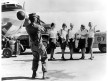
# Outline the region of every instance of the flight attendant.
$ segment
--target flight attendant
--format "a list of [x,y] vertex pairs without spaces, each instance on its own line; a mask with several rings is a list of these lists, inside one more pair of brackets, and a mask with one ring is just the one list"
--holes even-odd
[[61,39],[60,44],[62,52],[62,56],[61,59],[65,60],[64,56],[65,48],[66,50],[67,40],[68,42],[67,37],[67,30],[66,29],[67,27],[65,23],[62,24],[62,29],[59,31],[60,41]]
[[79,34],[80,40],[79,38],[79,43],[78,48],[82,49],[81,50],[82,56],[80,59],[84,59],[85,57],[85,51],[86,45],[87,41],[86,43],[87,35],[87,28],[86,30],[84,25],[81,25],[80,29],[77,34],[78,36]]
[[88,33],[88,47],[90,51],[91,56],[90,59],[92,60],[94,58],[92,49],[94,40],[95,28],[95,26],[93,29],[93,25],[92,22],[89,22],[88,24],[89,28]]
[[68,43],[70,51],[70,60],[71,60],[74,58],[72,57],[74,45],[75,31],[73,30],[73,26],[74,26],[71,22],[70,24],[70,29],[68,29]]
[[49,33],[49,38],[50,36],[49,40],[49,44],[51,49],[51,55],[49,60],[51,60],[55,59],[54,56],[54,51],[56,47],[56,42],[57,36],[57,32],[55,28],[55,23],[51,23],[51,29]]

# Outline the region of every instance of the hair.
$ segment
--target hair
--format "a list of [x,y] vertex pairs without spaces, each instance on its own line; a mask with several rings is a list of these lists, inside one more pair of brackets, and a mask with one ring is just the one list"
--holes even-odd
[[89,22],[88,25],[92,27],[93,24],[91,23],[93,22]]
[[65,27],[67,25],[64,23],[63,22],[62,27]]
[[85,27],[82,23],[81,27]]
[[55,25],[55,23],[51,23],[51,27]]

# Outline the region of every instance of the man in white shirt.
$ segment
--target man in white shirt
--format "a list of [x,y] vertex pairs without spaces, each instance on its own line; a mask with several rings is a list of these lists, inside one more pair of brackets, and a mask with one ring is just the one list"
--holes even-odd
[[67,30],[66,29],[67,27],[65,23],[62,24],[62,29],[59,31],[60,41],[61,39],[60,44],[62,52],[62,57],[60,57],[64,60],[65,60],[64,56],[65,48],[66,50],[67,40]]
[[74,44],[75,32],[73,29],[73,25],[74,26],[71,22],[70,24],[70,29],[68,29],[68,43],[70,51],[70,60],[74,59],[72,57],[73,52],[73,49],[75,45]]
[[93,25],[90,21],[88,25],[90,28],[88,31],[88,47],[90,51],[91,55],[90,59],[92,60],[94,58],[93,55],[92,48],[94,40],[95,28],[95,26],[93,29]]

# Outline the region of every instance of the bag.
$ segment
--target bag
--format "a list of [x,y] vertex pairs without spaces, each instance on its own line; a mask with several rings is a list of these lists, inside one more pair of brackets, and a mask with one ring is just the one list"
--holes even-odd
[[78,48],[79,42],[79,40],[75,40],[75,48]]

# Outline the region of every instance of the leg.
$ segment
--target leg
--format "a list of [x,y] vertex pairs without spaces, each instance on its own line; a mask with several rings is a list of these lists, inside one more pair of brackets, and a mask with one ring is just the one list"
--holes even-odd
[[84,59],[85,57],[85,48],[83,48],[81,49],[82,57],[79,59]]
[[70,51],[70,60],[74,59],[72,57],[73,52],[73,48],[71,48]]
[[42,67],[43,77],[44,80],[45,76],[45,75],[47,71],[46,64],[47,54],[46,49],[44,45],[41,45],[40,51],[41,59]]
[[68,43],[70,51],[70,60],[74,59],[72,58],[73,50],[73,46],[74,44],[73,39],[70,39],[70,41]]
[[93,38],[90,38],[90,48],[89,46],[91,56],[90,58],[91,60],[95,57],[93,57],[93,53],[92,49],[94,40]]
[[39,53],[35,52],[33,52],[33,56],[32,69],[33,71],[32,78],[35,78],[36,76],[36,72],[38,68],[38,67],[39,63],[38,65],[39,61],[39,56],[40,58]]
[[65,59],[64,56],[65,49],[62,49],[62,57],[60,57],[64,60]]
[[61,47],[62,53],[62,57],[60,57],[64,60],[65,60],[64,55],[66,46],[66,42],[65,42],[63,43],[62,43]]
[[[47,56],[46,55],[48,54],[45,54],[41,56],[42,69],[43,75],[43,80],[45,78],[45,74],[47,71],[46,62]],[[46,53],[46,52],[45,51],[45,53]]]
[[51,54],[50,59],[54,59],[54,56],[53,58],[54,54],[54,49],[51,49]]
[[92,48],[90,48],[90,51],[91,55],[90,59],[93,60],[94,57],[93,56]]

